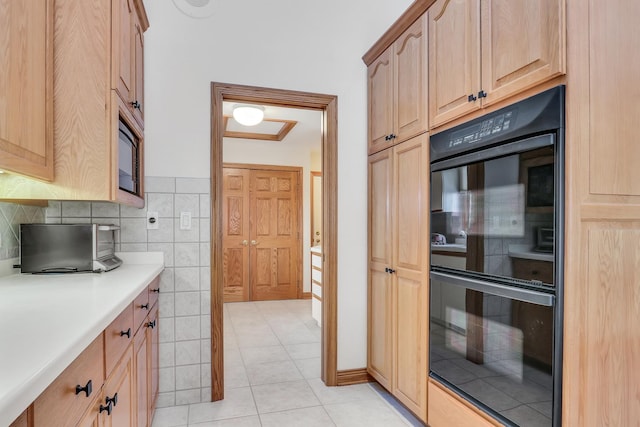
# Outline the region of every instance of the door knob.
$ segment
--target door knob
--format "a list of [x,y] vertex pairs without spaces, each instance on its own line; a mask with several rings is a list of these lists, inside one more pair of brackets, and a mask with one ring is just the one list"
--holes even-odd
[[254,246],[258,244],[259,243],[255,240],[251,240],[251,245],[255,245]]
[[243,240],[242,243],[243,246],[247,246],[248,245],[248,241],[247,240]]

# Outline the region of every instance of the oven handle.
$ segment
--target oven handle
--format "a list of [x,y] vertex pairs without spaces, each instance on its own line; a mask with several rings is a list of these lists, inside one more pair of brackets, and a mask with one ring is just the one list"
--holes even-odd
[[433,280],[438,280],[449,284],[466,288],[489,294],[530,303],[543,306],[553,307],[555,298],[553,295],[541,292],[498,284],[488,282],[449,274],[431,271],[429,277]]
[[555,134],[546,134],[519,140],[479,151],[460,155],[450,159],[434,162],[431,166],[431,172],[433,172],[463,166],[498,157],[515,154],[535,149],[553,145],[555,141]]

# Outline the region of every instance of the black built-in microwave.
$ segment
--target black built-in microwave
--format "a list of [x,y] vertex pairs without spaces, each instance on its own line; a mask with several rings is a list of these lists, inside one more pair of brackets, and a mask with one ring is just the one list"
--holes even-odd
[[119,188],[132,194],[139,195],[140,177],[140,143],[139,139],[126,123],[121,118],[119,124],[118,164],[119,166]]

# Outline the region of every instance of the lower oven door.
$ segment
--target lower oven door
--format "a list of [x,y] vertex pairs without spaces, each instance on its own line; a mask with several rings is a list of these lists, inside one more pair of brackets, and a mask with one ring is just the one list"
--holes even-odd
[[451,274],[431,271],[430,324],[430,376],[491,414],[507,425],[532,426],[552,426],[554,399],[554,357],[553,353],[554,325],[554,295]]

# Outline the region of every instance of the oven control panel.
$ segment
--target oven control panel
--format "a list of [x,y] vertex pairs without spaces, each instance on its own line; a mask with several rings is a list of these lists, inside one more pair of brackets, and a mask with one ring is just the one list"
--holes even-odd
[[563,127],[564,121],[564,86],[558,86],[526,99],[487,114],[455,127],[430,135],[431,155],[430,159],[432,163],[469,152],[478,151],[483,148],[492,146],[529,136],[557,130]]
[[457,148],[462,145],[474,144],[480,142],[484,139],[496,136],[502,132],[508,131],[516,118],[516,111],[515,109],[484,120],[474,125],[465,128],[451,134],[449,140],[449,148]]

